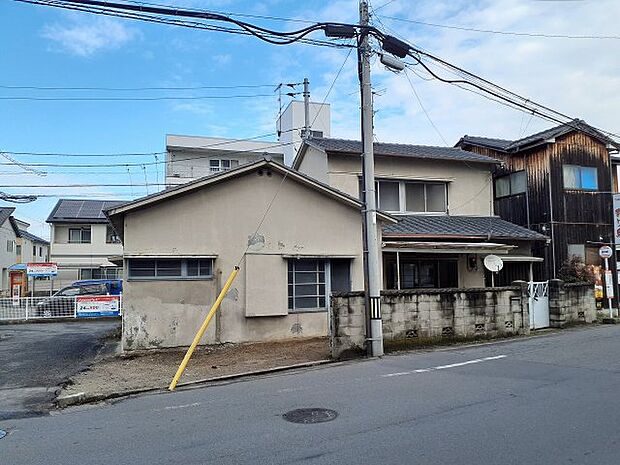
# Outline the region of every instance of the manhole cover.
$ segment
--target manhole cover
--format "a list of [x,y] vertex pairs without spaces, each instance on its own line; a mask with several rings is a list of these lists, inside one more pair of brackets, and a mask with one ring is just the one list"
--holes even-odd
[[321,408],[304,408],[300,409],[292,410],[284,414],[283,413],[283,418],[288,421],[293,423],[306,424],[320,423],[334,420],[338,415],[337,411]]
[[0,430],[0,439],[4,438],[6,435],[7,434],[6,431],[2,430]]

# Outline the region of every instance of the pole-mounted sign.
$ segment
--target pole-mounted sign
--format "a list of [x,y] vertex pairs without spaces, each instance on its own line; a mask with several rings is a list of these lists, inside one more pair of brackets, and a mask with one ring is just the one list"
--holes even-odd
[[609,268],[609,258],[611,258],[613,254],[613,250],[612,247],[606,245],[599,248],[599,256],[604,259],[604,263],[605,269],[604,274],[605,290],[607,297],[609,310],[609,314],[610,318],[613,318],[612,300],[614,297],[614,289],[612,272]]

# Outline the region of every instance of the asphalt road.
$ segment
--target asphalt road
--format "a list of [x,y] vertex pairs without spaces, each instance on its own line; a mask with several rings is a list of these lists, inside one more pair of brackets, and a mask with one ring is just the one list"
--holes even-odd
[[61,323],[51,323],[0,325],[0,420],[12,418],[36,415],[47,412],[59,386],[72,375],[84,369],[103,346],[102,338],[119,325],[119,321],[90,321],[82,322],[73,321]]
[[[8,464],[152,464],[265,464],[296,463],[319,464],[544,464],[615,465],[620,463],[620,327],[608,326],[567,331],[546,336],[478,347],[390,356],[382,359],[336,365],[205,388],[136,397],[109,405],[84,407],[50,416],[0,422],[0,428],[9,432],[0,442],[0,462]],[[302,407],[325,407],[339,413],[334,421],[316,424],[292,424],[281,418],[285,412]]]

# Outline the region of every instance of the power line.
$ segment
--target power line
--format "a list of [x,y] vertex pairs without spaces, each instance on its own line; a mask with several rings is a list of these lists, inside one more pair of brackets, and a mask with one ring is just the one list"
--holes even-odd
[[181,96],[159,97],[39,97],[17,96],[5,97],[7,96],[0,96],[0,100],[11,101],[171,101],[223,99],[261,98],[264,97],[268,97],[273,98],[273,94],[268,94],[229,95],[219,96]]
[[315,116],[315,117],[309,127],[312,128],[317,120],[321,110],[325,104],[335,84],[343,70],[351,54],[353,49],[350,49],[346,56],[344,61],[336,74],[325,95],[321,104],[320,108]]
[[[490,81],[456,66],[421,49],[410,46],[411,48],[408,54],[431,75],[437,80],[463,88],[462,85],[471,86],[481,91],[493,96],[507,104],[526,112],[531,113],[539,117],[558,124],[563,124],[578,130],[580,129],[574,123],[574,118],[529,99],[521,96]],[[460,79],[449,79],[441,77],[436,73],[422,60],[421,56],[431,59],[446,69],[460,77]],[[604,135],[620,139],[620,135],[589,125],[594,129]]]
[[[261,19],[275,20],[278,21],[293,22],[309,24],[314,24],[315,21],[299,19],[300,18],[290,18],[268,15],[263,15],[243,13],[229,12],[218,12],[217,13],[229,16],[242,17]],[[163,7],[174,8],[174,5],[157,3],[147,2],[142,2],[131,0],[126,0],[126,2],[141,5]],[[187,10],[201,12],[210,12],[210,10],[186,7]]]
[[154,87],[105,87],[85,86],[61,87],[55,86],[13,85],[0,85],[0,89],[21,90],[59,91],[119,91],[147,91],[164,90],[168,91],[187,90],[214,90],[262,88],[266,87],[271,88],[276,86],[276,84],[258,84],[256,85],[242,85],[220,86],[174,86],[168,87],[164,86]]
[[[48,163],[29,163],[23,165],[33,167],[49,167],[86,168],[95,168],[100,167],[104,168],[111,167],[138,167],[165,164],[179,163],[202,159],[210,158],[214,155],[204,155],[206,156],[193,157],[178,159],[158,161],[154,162],[132,163],[108,163],[104,165],[98,164],[70,164]],[[256,154],[258,152],[273,148],[278,148],[287,146],[293,144],[293,142],[287,142],[285,143],[276,143],[260,148],[260,150],[253,149],[232,151],[227,152],[227,156],[239,154],[252,153]],[[15,166],[16,162],[12,163],[0,162],[0,166]]]
[[45,189],[50,188],[79,188],[102,187],[134,187],[138,186],[148,188],[150,186],[166,186],[166,184],[161,184],[149,183],[146,177],[146,172],[145,174],[145,179],[144,183],[134,183],[130,184],[124,183],[103,183],[81,184],[24,184],[0,185],[0,188],[41,188]]
[[420,107],[425,115],[428,121],[434,129],[444,143],[446,145],[450,145],[446,140],[435,124],[432,120],[416,90],[411,81],[405,69],[404,75],[406,78],[412,91],[418,102]]
[[[162,151],[128,152],[104,153],[50,152],[12,151],[14,150],[2,150],[0,153],[22,156],[41,156],[64,157],[114,157],[137,156],[154,156],[167,154],[169,152]],[[240,142],[249,142],[267,137],[276,135],[278,132],[271,132],[245,138],[225,140],[205,145],[198,145],[191,148],[196,149],[208,149],[233,144]],[[301,128],[294,128],[283,131],[279,131],[282,133],[298,131]],[[110,166],[109,163],[103,166]],[[126,166],[125,163],[119,166]],[[137,165],[141,165],[139,162]]]
[[457,30],[471,32],[492,34],[513,36],[536,37],[558,39],[586,39],[619,40],[620,36],[614,35],[580,35],[558,34],[553,34],[534,32],[526,32],[504,31],[484,29],[480,29],[471,27],[448,25],[421,21],[382,15],[382,18],[397,21],[404,22],[426,26],[440,28]]
[[[405,39],[392,32],[392,34],[402,42],[401,47],[407,47],[406,55],[411,57],[424,68],[429,75],[438,80],[472,92],[493,101],[517,110],[524,111],[539,118],[559,124],[564,124],[577,130],[581,129],[574,123],[576,119],[524,97],[477,75],[450,63],[432,54],[420,47],[413,46]],[[443,78],[434,72],[422,61],[422,57],[430,59],[437,65],[461,78],[456,80]],[[593,129],[608,137],[620,138],[618,134],[589,125]],[[377,17],[377,21],[382,25],[384,29],[389,30]],[[481,91],[477,91],[463,86],[471,86]],[[410,65],[411,70],[423,79],[428,80],[416,73]]]
[[[90,0],[12,0],[19,2],[104,15],[157,23],[200,29],[246,35],[252,35],[268,43],[279,45],[285,45],[300,41],[306,44],[334,47],[354,47],[349,44],[338,43],[306,38],[308,34],[320,29],[328,23],[316,23],[305,28],[294,31],[284,32],[276,31],[243,22],[222,14],[202,11],[173,8],[165,8]],[[157,15],[177,17],[189,17],[195,19],[221,21],[232,23],[241,29],[228,28],[185,19],[179,20]]]

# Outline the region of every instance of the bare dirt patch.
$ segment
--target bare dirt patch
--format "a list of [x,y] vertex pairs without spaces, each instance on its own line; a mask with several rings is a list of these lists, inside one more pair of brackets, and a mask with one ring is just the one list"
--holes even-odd
[[[196,381],[314,361],[329,359],[329,344],[327,338],[312,338],[277,342],[242,344],[228,344],[202,347],[196,350],[180,382]],[[101,396],[147,388],[165,388],[169,384],[185,354],[185,350],[167,350],[161,351],[110,357],[98,360],[87,370],[73,377],[62,391],[62,396],[83,392],[90,396],[94,395]]]

